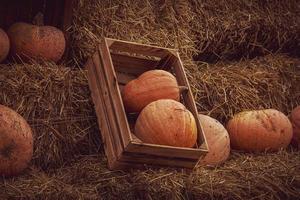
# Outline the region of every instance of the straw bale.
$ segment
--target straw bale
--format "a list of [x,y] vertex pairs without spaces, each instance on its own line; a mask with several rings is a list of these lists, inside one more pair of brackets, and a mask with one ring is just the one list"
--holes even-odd
[[192,86],[199,112],[210,115],[224,123],[234,114],[243,110],[272,108],[277,109],[287,114],[295,107],[300,104],[300,60],[295,58],[291,58],[284,55],[277,54],[258,58],[236,62],[220,62],[215,64],[211,64],[200,62],[197,63],[197,67],[190,68],[189,74],[190,82]]
[[99,142],[99,132],[94,111],[91,100],[86,74],[85,72],[80,70],[74,71],[62,66],[57,66],[50,63],[44,63],[43,65],[35,64],[30,65],[26,64],[0,65],[0,103],[13,109],[22,115],[28,121],[32,128],[34,133],[34,154],[33,163],[45,169],[62,165],[76,153],[87,154],[91,151],[95,152],[101,145]]

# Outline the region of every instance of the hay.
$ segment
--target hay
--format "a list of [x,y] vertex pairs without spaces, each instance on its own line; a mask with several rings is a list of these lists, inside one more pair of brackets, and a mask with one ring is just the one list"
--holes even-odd
[[190,174],[185,173],[168,169],[155,170],[151,169],[143,170],[135,170],[128,173],[117,171],[108,171],[105,166],[105,161],[99,156],[91,156],[79,157],[68,166],[63,167],[56,170],[52,173],[47,174],[33,167],[26,172],[23,176],[11,179],[3,179],[0,183],[0,198],[51,199],[157,199],[231,199],[235,200],[248,199],[297,199],[300,194],[300,153],[291,151],[281,151],[277,153],[256,155],[248,154],[242,155],[234,152],[226,164],[217,168],[199,168]]
[[45,169],[63,165],[67,160],[72,158],[76,154],[82,154],[95,153],[100,146],[98,136],[99,133],[95,115],[91,101],[89,89],[86,74],[82,71],[71,71],[70,69],[54,65],[50,63],[46,63],[42,65],[35,64],[31,65],[25,65],[19,64],[8,66],[0,65],[0,103],[9,107],[15,110],[23,116],[29,123],[33,129],[35,141],[34,142],[34,154],[33,163]]
[[194,46],[194,39],[189,28],[189,23],[192,19],[193,15],[188,5],[182,0],[178,1],[175,8],[173,7],[174,3],[172,0],[118,0],[114,1],[106,0],[102,1],[86,0],[81,0],[75,10],[73,24],[71,34],[73,39],[72,44],[72,56],[75,62],[82,64],[94,51],[97,44],[102,36],[154,45],[179,49],[183,59],[190,59],[192,55],[196,54],[196,50]]
[[194,14],[194,20],[191,21],[191,28],[196,36],[196,47],[199,53],[195,59],[205,61],[213,61],[223,59],[235,59],[243,57],[252,58],[259,55],[265,55],[271,52],[285,52],[294,55],[300,56],[300,32],[299,15],[300,9],[298,0],[280,1],[276,0],[264,1],[254,1],[240,0],[236,1],[218,0],[190,0]]
[[277,54],[259,58],[237,62],[229,63],[220,62],[216,64],[199,63],[194,67],[189,76],[193,89],[198,108],[201,113],[207,114],[219,120],[224,123],[234,114],[243,110],[254,109],[275,108],[287,114],[295,107],[300,104],[300,60]]
[[136,1],[132,0],[118,0],[114,1],[106,0],[102,1],[84,0],[80,0],[78,6],[75,10],[73,25],[71,30],[72,42],[72,56],[75,62],[83,64],[86,60],[94,51],[98,41],[103,36],[172,48],[178,48],[183,59],[187,60],[193,57],[197,60],[212,62],[222,59],[238,59],[242,57],[252,58],[259,55],[265,55],[271,52],[285,52],[293,55],[300,56],[300,36],[299,14],[300,10],[298,1],[294,0],[286,2],[278,1],[269,1],[265,2],[257,1],[253,1],[249,2],[244,0],[234,1],[180,0],[140,0]]

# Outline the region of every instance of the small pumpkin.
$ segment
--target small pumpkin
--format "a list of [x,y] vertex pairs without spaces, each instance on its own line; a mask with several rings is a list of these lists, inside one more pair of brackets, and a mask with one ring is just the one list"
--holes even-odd
[[179,101],[180,95],[180,91],[177,82],[176,78],[170,73],[166,71],[162,70],[152,70],[142,73],[138,78],[131,81],[126,84],[123,91],[123,101],[126,112],[140,112],[145,106],[154,101],[161,99],[171,99]]
[[33,151],[33,138],[31,129],[26,120],[17,113],[11,109],[5,106],[0,105],[0,176],[11,176],[16,175],[22,172],[28,165],[32,157]]
[[228,121],[227,128],[232,146],[235,149],[247,151],[252,152],[260,152],[268,150],[273,151],[279,150],[281,148],[286,148],[291,141],[292,137],[292,126],[287,116],[281,112],[277,110],[273,109],[266,109],[262,110],[258,110],[246,111],[234,115],[232,119]]
[[142,141],[146,143],[165,145],[180,147],[192,147],[195,145],[197,138],[197,126],[193,114],[182,104],[174,100],[166,99],[162,99],[153,102],[148,105],[142,110],[137,119],[134,130],[135,135]]
[[296,147],[300,148],[300,106],[295,107],[291,113],[290,118],[293,128],[293,132],[292,145],[296,146]]
[[204,165],[216,165],[221,164],[227,160],[230,154],[230,141],[228,133],[224,126],[217,120],[209,116],[201,114],[199,114],[199,119],[203,129],[207,142],[209,150],[205,157],[201,160],[199,164]]
[[6,58],[9,52],[10,45],[8,36],[7,35],[4,30],[3,31],[0,27],[0,63]]
[[61,59],[65,50],[65,44],[66,46],[65,38],[63,32],[55,27],[51,26],[39,26],[26,23],[19,22],[12,25],[8,30],[8,35],[10,39],[11,43],[11,53],[13,57],[20,56],[24,60],[28,60],[29,58],[34,59],[39,59],[56,62]]

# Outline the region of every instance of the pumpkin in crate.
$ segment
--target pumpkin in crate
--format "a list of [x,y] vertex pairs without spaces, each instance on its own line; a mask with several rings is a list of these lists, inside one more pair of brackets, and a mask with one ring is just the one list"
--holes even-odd
[[66,42],[63,32],[55,27],[49,26],[39,26],[26,23],[20,23],[16,23],[11,26],[8,31],[8,35],[10,39],[11,43],[11,53],[13,57],[20,56],[23,60],[34,59],[39,59],[47,61],[51,61],[56,62],[60,60],[64,54]]
[[2,62],[7,56],[9,52],[10,45],[8,36],[7,35],[4,30],[3,31],[0,27],[0,62]]
[[296,146],[296,147],[300,148],[300,106],[295,107],[291,113],[290,118],[293,128],[293,132],[292,145]]
[[137,119],[134,130],[135,135],[142,141],[146,143],[165,145],[180,147],[192,147],[195,145],[197,138],[197,126],[193,114],[182,104],[174,100],[168,99],[163,99],[152,102],[148,105],[142,110]]
[[124,106],[127,112],[140,112],[145,106],[154,101],[161,99],[171,99],[179,101],[180,95],[180,87],[178,86],[176,78],[170,73],[166,71],[162,70],[152,70],[142,73],[138,78],[128,82],[125,86],[122,94]]
[[0,105],[0,176],[11,176],[16,175],[23,171],[28,165],[32,157],[33,151],[33,139],[32,132],[30,127],[23,117],[22,117],[17,113],[6,106]]
[[274,109],[266,109],[262,110],[245,111],[234,115],[232,119],[228,121],[227,128],[230,138],[231,144],[234,149],[237,149],[252,152],[260,152],[268,150],[271,151],[275,151],[288,146],[291,141],[292,137],[292,126],[287,116],[280,112]]
[[228,133],[224,126],[218,121],[215,119],[209,116],[201,114],[198,114],[200,122],[204,132],[206,139],[208,145],[209,151],[205,156],[199,163],[199,164],[204,165],[217,165],[222,163],[226,161],[228,158],[230,154],[230,141]]

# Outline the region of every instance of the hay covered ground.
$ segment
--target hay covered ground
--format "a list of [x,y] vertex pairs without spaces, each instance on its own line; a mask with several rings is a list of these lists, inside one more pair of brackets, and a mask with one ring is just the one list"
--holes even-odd
[[[264,153],[255,155],[232,151],[229,160],[223,165],[213,168],[199,167],[191,173],[169,169],[158,169],[133,170],[129,172],[109,171],[106,166],[106,162],[88,86],[86,71],[81,68],[69,68],[48,63],[36,64],[22,64],[0,65],[0,103],[13,108],[26,118],[32,127],[35,139],[34,156],[30,167],[20,177],[0,179],[0,199],[298,199],[300,195],[300,152],[291,148],[275,153]],[[291,57],[299,50],[299,5],[296,0],[286,2],[278,1],[270,1],[264,2],[238,0],[235,4],[229,1],[137,0],[96,1],[90,0],[80,0],[75,12],[73,26],[70,30],[72,38],[71,48],[72,58],[76,65],[81,66],[93,52],[98,41],[103,36],[179,49],[196,99],[199,112],[213,116],[224,124],[234,113],[247,109],[253,109],[273,107],[287,114],[295,106],[300,104],[300,59]],[[248,60],[246,58],[265,54],[269,55]],[[197,58],[197,62],[192,61],[192,57]],[[214,64],[208,64],[212,61],[218,62]]]

